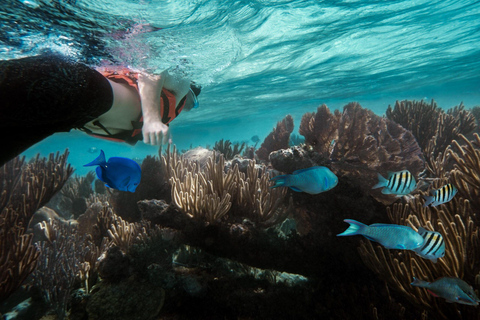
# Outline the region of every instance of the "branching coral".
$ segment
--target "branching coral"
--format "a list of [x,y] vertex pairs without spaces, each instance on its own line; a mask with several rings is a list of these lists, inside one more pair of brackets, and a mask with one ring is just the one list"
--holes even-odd
[[39,246],[41,253],[36,269],[32,274],[33,282],[41,291],[45,301],[50,304],[55,311],[58,319],[65,319],[67,306],[75,278],[79,270],[79,254],[84,240],[75,231],[73,226],[60,224],[55,221],[41,223],[47,237],[48,241],[40,242]]
[[257,168],[254,161],[250,161],[247,170],[247,174],[240,173],[240,177],[238,180],[237,196],[235,198],[236,207],[244,213],[238,213],[235,215],[247,217],[257,224],[267,227],[275,225],[284,221],[291,211],[292,201],[290,198],[290,208],[282,207],[287,192],[287,188],[281,188],[269,189],[271,184],[269,175],[265,174],[265,167]]
[[240,154],[246,145],[246,143],[244,142],[240,144],[241,143],[235,143],[232,149],[232,144],[229,140],[225,140],[225,142],[222,138],[220,141],[215,142],[215,145],[213,149],[219,152],[223,155],[226,160],[230,160],[234,158],[236,155]]
[[[177,155],[174,149],[172,154],[168,149],[167,154],[163,157],[165,166],[169,174],[172,187],[172,199],[178,209],[189,217],[203,220],[210,224],[220,222],[225,215],[230,212],[229,220],[234,222],[235,218],[246,217],[264,227],[269,227],[284,220],[288,215],[289,210],[282,205],[287,191],[283,188],[270,189],[270,175],[266,174],[265,169],[256,168],[254,161],[249,161],[247,174],[239,172],[237,164],[225,171],[225,163],[222,155],[217,159],[215,154],[208,158],[204,171],[198,164]],[[232,210],[232,201],[235,205]]]
[[287,115],[282,121],[278,122],[276,127],[273,130],[265,139],[261,146],[256,152],[259,159],[267,161],[268,157],[271,152],[281,149],[288,148],[290,135],[293,131],[294,127],[293,119],[291,115]]
[[172,200],[180,211],[193,218],[202,219],[209,223],[214,223],[221,219],[228,211],[231,206],[231,199],[237,186],[238,166],[227,173],[224,172],[224,159],[221,154],[217,163],[215,155],[208,160],[207,167],[204,173],[197,164],[177,155],[175,148],[171,154],[169,149],[168,149],[165,157],[163,157],[164,164],[172,186]]
[[32,243],[32,236],[25,234],[30,219],[36,210],[48,202],[53,195],[60,190],[73,171],[66,161],[68,150],[63,155],[55,154],[50,154],[48,161],[38,156],[28,164],[24,163],[24,158],[15,158],[0,168],[0,182],[2,187],[0,197],[0,300],[7,298],[15,289],[19,287],[26,278],[33,270],[38,257],[38,253]]

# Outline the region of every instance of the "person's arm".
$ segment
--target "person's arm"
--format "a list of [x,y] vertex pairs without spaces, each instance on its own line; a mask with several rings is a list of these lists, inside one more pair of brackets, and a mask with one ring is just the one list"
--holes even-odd
[[143,115],[143,126],[142,130],[144,143],[153,145],[164,144],[168,142],[169,136],[169,127],[161,122],[160,105],[161,93],[165,80],[165,72],[160,75],[148,75],[141,73],[138,76],[138,84],[140,96],[142,113]]

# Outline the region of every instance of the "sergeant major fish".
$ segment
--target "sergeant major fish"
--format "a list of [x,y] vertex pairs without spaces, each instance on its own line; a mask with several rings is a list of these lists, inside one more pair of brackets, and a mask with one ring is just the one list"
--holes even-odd
[[432,260],[432,262],[436,263],[438,258],[444,257],[445,253],[445,243],[443,237],[439,232],[431,231],[425,229],[421,227],[418,230],[418,232],[422,237],[424,239],[424,243],[418,248],[413,250],[418,255],[426,259]]
[[426,201],[423,207],[425,207],[431,204],[432,207],[448,202],[455,196],[458,191],[456,187],[455,186],[451,184],[447,184],[439,189],[432,191],[433,196],[424,196],[424,197]]
[[296,192],[305,192],[311,194],[316,194],[327,191],[335,187],[338,183],[338,177],[329,169],[322,166],[317,166],[309,168],[297,170],[290,174],[276,176],[269,180],[276,183],[270,188],[282,187],[280,186],[289,187]]
[[431,283],[426,281],[417,279],[414,277],[411,285],[418,287],[425,288],[433,295],[439,297],[445,298],[447,302],[454,302],[462,304],[469,305],[477,306],[480,301],[476,295],[472,287],[462,280],[458,278],[448,277],[443,277]]
[[97,165],[96,171],[98,179],[106,183],[106,186],[112,188],[122,191],[136,192],[135,191],[141,179],[141,169],[137,162],[130,159],[121,157],[110,157],[107,163],[104,153],[102,149],[100,155],[93,161],[83,166],[93,166]]
[[337,236],[344,236],[361,235],[368,239],[379,243],[388,249],[399,249],[412,250],[420,247],[424,241],[423,237],[410,227],[401,225],[389,224],[373,224],[369,226],[354,220],[347,219],[343,221],[350,224],[349,228],[345,231]]
[[416,183],[415,179],[411,173],[407,170],[396,172],[388,172],[388,179],[385,179],[382,175],[378,174],[378,178],[379,182],[375,185],[374,185],[372,189],[383,187],[382,192],[384,194],[406,195],[413,191],[416,187]]

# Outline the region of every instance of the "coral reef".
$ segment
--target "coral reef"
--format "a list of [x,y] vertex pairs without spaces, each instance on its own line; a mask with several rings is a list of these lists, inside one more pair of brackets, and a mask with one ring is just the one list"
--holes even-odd
[[[288,147],[294,120],[288,115],[265,140],[257,154],[262,163],[253,162],[253,149],[249,149],[248,160],[240,156],[243,145],[232,146],[229,140],[218,142],[214,151],[196,147],[181,154],[169,148],[159,158],[147,157],[142,164],[142,182],[134,194],[109,190],[101,194],[91,189],[92,175],[70,179],[50,206],[77,219],[70,221],[61,218],[51,209],[41,208],[71,175],[71,169],[59,154],[47,164],[38,158],[28,165],[18,158],[0,170],[3,189],[0,198],[0,298],[5,298],[24,282],[29,285],[28,298],[39,292],[44,307],[61,319],[68,313],[71,320],[103,319],[367,319],[478,319],[478,310],[470,306],[447,303],[410,284],[414,276],[429,281],[445,276],[459,277],[478,289],[480,279],[478,214],[480,209],[480,136],[474,133],[471,115],[462,105],[445,112],[432,103],[401,101],[388,111],[389,119],[380,117],[356,103],[347,104],[342,111],[331,111],[324,105],[302,117],[299,133],[305,138],[305,144]],[[409,251],[386,249],[361,237],[338,238],[348,217],[367,223],[392,223],[439,231],[446,241],[446,255],[435,264]],[[316,165],[328,166],[339,178],[338,185],[330,191],[313,195],[282,188],[271,188],[270,179],[280,171],[288,173]],[[376,174],[409,169],[419,181],[419,188],[409,197],[395,198],[370,189],[377,181]],[[450,202],[434,207],[423,207],[423,196],[447,183],[453,183],[460,191]],[[26,225],[36,234],[36,245],[26,231]],[[439,121],[427,121],[430,116],[436,116]]]
[[277,123],[277,125],[269,135],[265,139],[261,146],[256,152],[257,157],[261,160],[267,161],[270,153],[277,150],[282,149],[288,148],[289,144],[290,135],[293,131],[294,127],[294,123],[292,115],[287,115],[283,120]]
[[[327,164],[337,176],[360,182],[360,186],[363,190],[386,204],[392,203],[396,199],[391,196],[382,194],[377,190],[370,190],[377,181],[377,173],[385,174],[389,171],[398,171],[406,169],[416,176],[424,169],[424,160],[421,150],[412,134],[394,122],[376,115],[372,111],[363,108],[357,103],[350,103],[344,107],[343,114],[336,110],[332,115],[326,105],[319,106],[317,113],[307,113],[302,117],[300,132],[305,138],[306,143],[316,152],[302,152],[298,148],[293,150],[293,154],[298,153],[310,156],[310,164],[321,165]],[[271,164],[276,168],[289,173],[295,170],[301,169],[308,163],[305,156],[299,157],[300,161],[299,166],[295,165],[287,170],[282,164],[282,154],[272,155],[275,159]],[[287,161],[291,162],[291,156],[287,153],[285,157]]]
[[37,157],[32,160],[29,164],[25,164],[24,158],[16,158],[6,163],[0,170],[0,181],[2,185],[0,197],[0,301],[4,300],[19,287],[34,269],[39,254],[32,242],[33,234],[26,234],[29,221],[35,211],[49,201],[54,194],[60,190],[73,171],[71,167],[65,163],[69,152],[65,151],[64,155],[50,154],[49,159]]

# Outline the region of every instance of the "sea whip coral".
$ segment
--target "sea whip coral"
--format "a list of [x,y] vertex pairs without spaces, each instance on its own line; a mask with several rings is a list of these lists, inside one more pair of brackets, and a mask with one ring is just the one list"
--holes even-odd
[[25,165],[24,158],[16,158],[10,161],[0,168],[0,183],[2,187],[0,197],[0,301],[6,298],[17,289],[34,269],[39,254],[32,243],[32,234],[25,234],[30,219],[34,212],[47,203],[56,192],[60,190],[72,173],[73,169],[66,162],[68,150],[62,155],[50,153],[49,160],[38,156],[31,162]]

